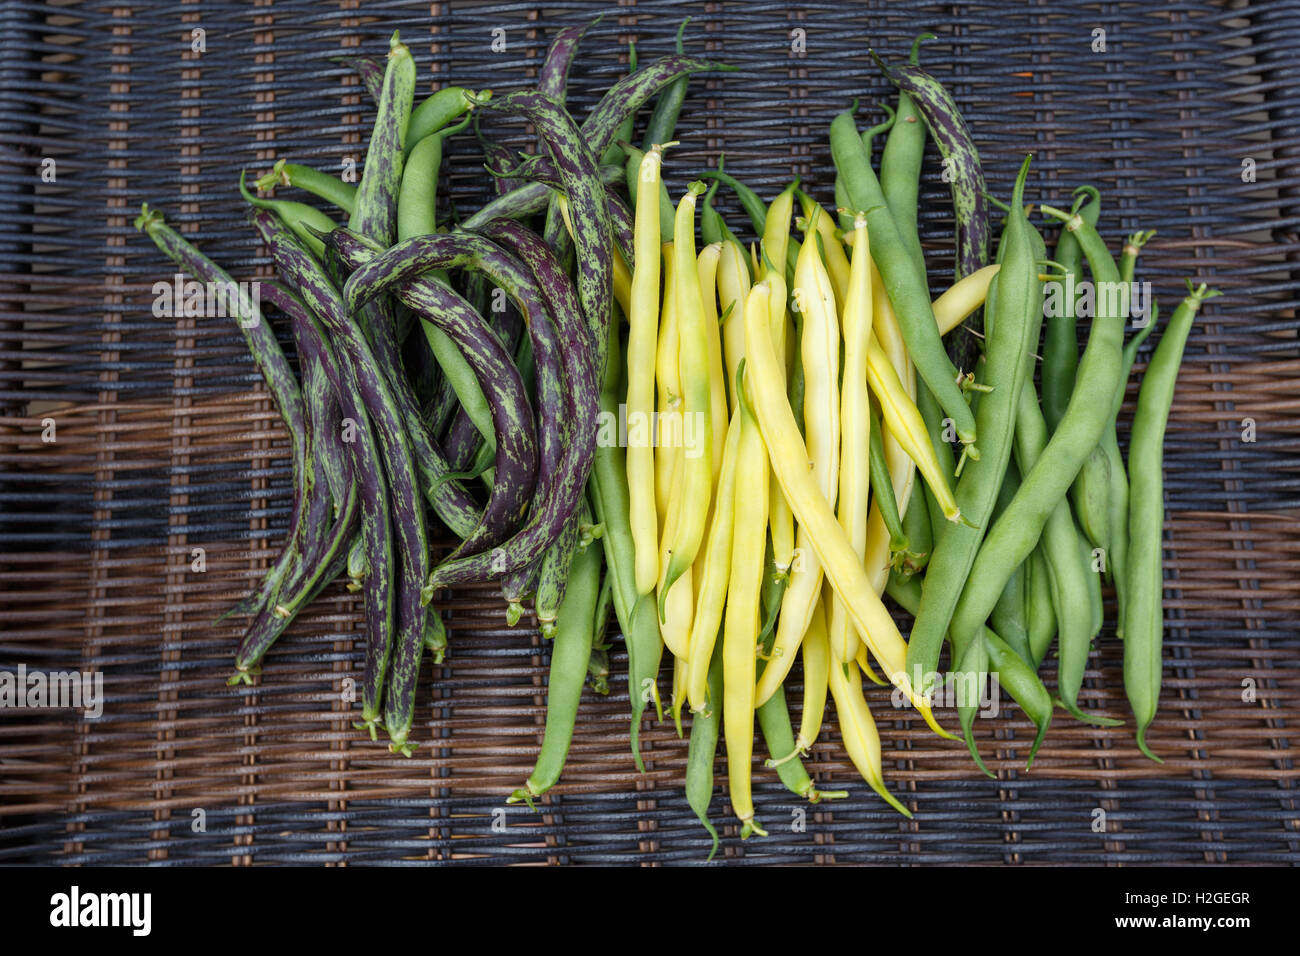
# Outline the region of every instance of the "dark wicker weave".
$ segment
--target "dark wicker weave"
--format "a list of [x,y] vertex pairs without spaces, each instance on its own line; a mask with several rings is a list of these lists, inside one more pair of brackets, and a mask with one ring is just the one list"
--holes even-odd
[[[890,787],[917,808],[915,823],[899,818],[862,785],[829,726],[811,761],[820,780],[851,789],[851,800],[804,808],[756,763],[756,802],[772,836],[741,843],[728,823],[724,856],[732,862],[1281,864],[1300,861],[1294,726],[1300,718],[1300,497],[1297,300],[1300,283],[1300,7],[1291,2],[769,3],[416,3],[89,3],[7,0],[0,16],[0,668],[97,668],[109,693],[103,718],[89,723],[66,711],[0,712],[0,862],[94,863],[701,862],[709,844],[681,794],[686,748],[666,725],[647,728],[648,775],[636,775],[627,749],[625,658],[617,652],[609,698],[585,697],[570,763],[540,815],[503,802],[529,771],[542,733],[546,652],[534,630],[506,627],[495,589],[466,589],[444,603],[453,645],[445,666],[423,669],[413,759],[394,757],[353,730],[343,682],[360,674],[359,602],[336,585],[273,650],[257,688],[227,689],[239,624],[210,622],[258,578],[280,544],[290,509],[286,436],[238,334],[226,319],[155,319],[150,286],[174,271],[130,224],[142,201],[151,202],[240,279],[271,273],[244,220],[235,188],[240,167],[261,172],[282,155],[330,169],[359,153],[373,110],[355,80],[329,58],[356,49],[380,53],[396,27],[417,56],[424,90],[449,82],[506,89],[534,76],[553,28],[607,14],[589,35],[573,77],[578,116],[622,70],[629,38],[646,57],[669,51],[679,19],[690,14],[689,44],[741,69],[694,84],[666,173],[677,190],[725,150],[727,168],[769,196],[794,175],[830,203],[829,120],[858,95],[864,123],[891,94],[866,49],[902,56],[920,29],[938,32],[922,61],[949,85],[973,127],[994,194],[1005,197],[1023,152],[1035,152],[1029,196],[1061,203],[1080,181],[1100,186],[1111,246],[1138,227],[1160,230],[1138,266],[1171,309],[1188,274],[1222,288],[1192,333],[1167,437],[1166,668],[1162,706],[1149,738],[1164,766],[1139,756],[1129,726],[1098,731],[1059,715],[1031,773],[1023,773],[1031,725],[1009,705],[977,728],[997,782],[979,776],[962,745],[943,741],[873,688]],[[952,245],[950,203],[933,156],[923,182],[923,230],[936,286],[944,286]],[[1086,706],[1125,717],[1120,648],[1108,626],[1081,698]],[[484,182],[464,141],[454,145],[442,198],[472,209]],[[192,548],[206,549],[207,572],[191,573]],[[57,442],[41,441],[42,418],[57,420]],[[492,28],[506,28],[506,52],[491,52]],[[519,127],[498,129],[521,148],[532,141]],[[791,53],[793,29],[806,30],[806,54]],[[725,789],[717,789],[714,820],[727,819]],[[1092,52],[1094,28],[1106,30],[1106,53]],[[191,52],[194,29],[205,30],[206,52]],[[41,180],[44,159],[55,160],[57,181]]]

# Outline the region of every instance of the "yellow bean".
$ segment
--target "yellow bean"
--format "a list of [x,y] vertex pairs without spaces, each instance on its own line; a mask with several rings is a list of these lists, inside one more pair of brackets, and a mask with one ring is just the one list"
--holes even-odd
[[[758,424],[742,398],[736,469],[736,500],[731,562],[723,635],[723,724],[727,755],[729,790],[733,811],[742,824],[742,839],[754,832],[765,835],[755,822],[752,798],[751,765],[754,734],[756,644],[760,621],[760,602],[766,535],[766,509],[769,466]],[[766,301],[758,303],[766,318]]]
[[[775,565],[779,573],[786,573],[790,570],[795,548],[795,536],[793,514],[778,483],[772,480],[769,491],[769,517]],[[781,387],[786,388],[787,372],[786,345],[788,321],[786,310],[786,285],[783,274],[774,270],[767,278],[771,291],[769,299],[769,327],[776,354],[781,357],[780,367]]]
[[867,783],[888,803],[906,817],[911,818],[913,814],[889,792],[884,783],[879,735],[862,691],[861,674],[858,668],[833,663],[829,672],[829,687],[835,703],[842,739],[852,761]]
[[946,518],[951,521],[960,521],[960,509],[930,440],[924,421],[915,405],[908,396],[894,368],[878,342],[873,340],[868,343],[867,360],[867,377],[870,388],[881,406],[884,427],[893,435],[924,476]]
[[674,657],[674,664],[672,686],[672,700],[671,713],[677,735],[679,739],[683,737],[683,731],[681,717],[683,706],[686,702],[685,685],[687,670],[687,661],[680,657]]
[[[693,611],[692,582],[689,567],[679,578],[685,586],[673,589],[673,593],[669,594],[665,586],[666,574],[662,574],[656,592],[660,633],[664,643],[675,656],[687,657],[689,653],[689,640]],[[660,543],[659,564],[666,571],[669,561],[670,544],[675,535],[682,508],[682,498],[684,458],[678,456],[668,508],[668,515]]]
[[863,673],[878,686],[888,686],[888,682],[879,676],[871,666],[869,656],[868,650],[865,643],[859,642],[856,660]]
[[[909,397],[914,401],[916,394],[916,373],[908,355],[898,322],[873,263],[872,268],[873,312],[873,335],[889,357]],[[866,554],[864,564],[877,596],[884,594],[890,567],[890,538],[879,509],[873,501],[869,517]],[[900,509],[905,511],[913,490],[916,466],[889,431],[884,429],[884,451],[896,500]]]
[[[612,258],[612,288],[615,299],[624,315],[629,315],[632,296],[633,276],[619,248],[615,243]],[[571,238],[574,232],[570,209],[567,198],[561,194],[556,196],[557,205],[567,232]]]
[[679,345],[675,288],[675,260],[673,243],[663,243],[663,296],[658,333],[655,370],[658,414],[655,449],[655,483],[657,511],[661,534],[666,522],[682,432],[681,402],[678,378]]
[[809,457],[779,379],[779,363],[765,324],[760,321],[770,289],[764,282],[751,289],[750,302],[757,300],[756,307],[746,309],[746,347],[747,383],[772,466],[801,525],[806,527],[815,550],[837,595],[843,600],[855,624],[888,677],[905,694],[936,733],[955,740],[935,722],[928,700],[917,695],[906,672],[906,644],[889,614],[874,591],[857,556],[808,468]]
[[800,726],[795,743],[795,752],[805,753],[815,744],[823,721],[828,685],[829,670],[840,666],[833,661],[829,645],[826,618],[823,601],[819,599],[815,605],[811,621],[801,646],[801,653],[803,664],[803,700]]
[[851,268],[849,259],[846,255],[841,241],[836,235],[836,229],[833,217],[828,214],[809,197],[805,195],[800,195],[805,231],[810,227],[816,231],[822,240],[821,247],[825,265],[833,285],[837,302],[842,304],[846,301],[849,287]]
[[873,311],[873,335],[888,356],[909,397],[914,401],[916,396],[916,370],[910,359],[898,320],[883,286],[883,281],[872,262]]
[[616,245],[612,255],[613,267],[612,290],[616,301],[623,313],[628,314],[631,308],[633,277],[621,250]]
[[658,348],[660,261],[659,186],[662,149],[655,145],[645,155],[640,165],[640,182],[649,186],[638,191],[634,239],[636,262],[628,311],[629,329],[627,349],[627,418],[629,434],[626,463],[629,486],[629,515],[635,554],[635,575],[638,594],[648,594],[655,588],[659,577],[659,519],[656,498],[654,435],[655,376]]
[[713,480],[712,396],[709,337],[717,338],[716,320],[707,328],[694,241],[696,197],[707,188],[699,182],[692,184],[679,203],[675,221],[674,269],[679,349],[678,375],[684,426],[681,452],[681,487],[676,524],[669,548],[660,593],[660,617],[664,618],[666,597],[693,564],[702,542],[712,496]]
[[[869,454],[871,420],[867,378],[867,347],[871,337],[873,319],[869,240],[865,216],[857,215],[854,222],[853,257],[845,285],[846,297],[842,311],[844,346],[843,382],[841,393],[841,449],[837,512],[840,523],[859,558],[865,558],[868,518],[870,513]],[[860,642],[856,630],[850,626],[846,609],[837,598],[831,602],[828,630],[830,649],[835,662],[847,662],[855,659]]]
[[[801,352],[804,370],[804,422],[807,439],[807,464],[825,502],[836,501],[839,476],[840,402],[837,386],[839,370],[839,332],[833,288],[817,249],[815,232],[810,231],[801,245],[795,271],[795,301],[803,317]],[[823,569],[804,527],[797,528],[795,559],[790,571],[789,585],[783,595],[772,654],[757,687],[757,701],[760,706],[768,700],[787,676],[820,596]]]
[[[790,235],[790,226],[797,184],[792,183],[776,197],[769,206],[765,222],[760,261],[761,269],[754,274],[771,282],[771,289],[769,321],[776,354],[782,357],[782,389],[787,381],[791,350],[787,331],[790,325],[787,310],[785,273]],[[778,483],[771,480],[769,494],[769,520],[775,563],[779,574],[791,570],[796,544],[793,514]],[[770,261],[774,267],[769,271],[765,264]],[[800,634],[806,625],[806,620],[799,628]],[[788,650],[792,656],[797,644]]]
[[689,664],[686,689],[692,712],[699,712],[706,707],[708,669],[722,618],[729,580],[736,502],[737,458],[740,435],[740,419],[738,415],[732,418],[727,433],[721,473],[708,537],[698,578],[698,590],[689,643]]
[[984,305],[992,278],[996,275],[1000,268],[997,263],[982,268],[958,281],[935,300],[932,306],[941,335],[945,335],[960,324],[975,311]]
[[744,258],[744,251],[738,244],[728,241],[723,244],[717,275],[720,307],[726,317],[723,323],[723,336],[726,372],[726,384],[730,394],[730,409],[734,413],[737,406],[737,396],[735,392],[736,372],[744,352],[744,314],[745,302],[750,286],[748,267]]
[[[985,302],[989,284],[1000,267],[992,264],[958,281],[931,304],[942,334],[952,330]],[[910,398],[916,400],[915,370],[908,357],[890,304],[883,294],[874,298],[877,311],[875,330],[882,348],[888,355]],[[887,583],[890,567],[889,535],[879,510],[873,503],[868,521],[868,536],[864,563],[877,595],[882,594]],[[899,509],[905,511],[910,501],[916,465],[887,429],[884,435],[885,455]],[[879,683],[880,679],[871,669],[865,653],[859,653],[859,663],[864,665],[868,677]],[[873,282],[876,275],[873,266]]]
[[728,404],[726,390],[726,373],[723,362],[721,330],[719,326],[717,279],[722,243],[714,243],[701,250],[697,259],[697,264],[705,330],[707,338],[712,446],[712,480],[716,485],[721,469],[723,452],[727,437]]
[[[780,275],[784,277],[790,236],[790,229],[797,183],[792,183],[775,198],[769,206],[764,226],[762,257],[773,263],[774,270]],[[763,278],[767,277],[766,269],[755,274]]]

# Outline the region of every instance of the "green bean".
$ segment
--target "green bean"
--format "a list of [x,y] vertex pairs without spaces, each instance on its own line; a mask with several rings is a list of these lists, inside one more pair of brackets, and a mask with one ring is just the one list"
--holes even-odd
[[[1135,362],[1138,350],[1157,325],[1159,312],[1157,304],[1153,302],[1148,323],[1139,330],[1125,345],[1123,351],[1123,378],[1126,383]],[[1116,414],[1123,401],[1124,391],[1122,387],[1116,394]]]
[[[634,548],[630,529],[625,452],[618,442],[597,442],[589,493],[595,518],[605,529],[601,540],[610,574],[614,578],[613,599],[617,620],[626,639],[631,635],[632,611],[638,596],[634,573]],[[624,386],[623,368],[625,352],[620,343],[620,322],[610,322],[606,365],[602,381],[600,404],[602,414],[617,417],[621,392]],[[635,653],[629,642],[629,658]]]
[[[630,142],[633,132],[636,116],[635,111],[627,116],[616,132],[613,143],[608,147],[600,158],[601,166],[617,165],[622,166],[625,160],[623,144]],[[628,75],[635,73],[637,68],[637,54],[635,42],[629,40],[628,67]]]
[[[1075,236],[1068,230],[1062,230],[1055,253],[1055,262],[1062,271],[1057,287],[1056,308],[1050,309],[1043,361],[1043,411],[1050,434],[1064,415],[1073,387],[1079,357],[1076,327],[1076,287],[1081,276],[1082,250]],[[1088,540],[1108,557],[1112,554],[1111,513],[1111,497],[1114,486],[1110,457],[1102,441],[1086,458],[1070,490],[1079,523]],[[1075,191],[1077,199],[1071,212],[1095,227],[1099,216],[1100,200],[1098,191],[1092,186],[1083,186]],[[1106,431],[1113,431],[1113,423]]]
[[496,449],[496,433],[492,422],[491,407],[470,364],[454,341],[441,329],[429,321],[421,321],[420,325],[435,359],[445,378],[450,384],[461,406],[491,451]]
[[255,185],[259,190],[271,192],[278,186],[289,186],[299,188],[334,205],[350,216],[355,206],[356,187],[328,174],[307,166],[279,159],[268,173],[256,180]]
[[1045,737],[1052,718],[1052,701],[1050,695],[1031,667],[1005,642],[994,631],[984,628],[983,634],[990,670],[998,676],[999,686],[1005,688],[1035,725],[1037,733],[1026,762],[1025,771],[1029,770]]
[[1136,260],[1141,250],[1156,234],[1156,230],[1146,230],[1133,233],[1128,236],[1122,249],[1118,266],[1120,274],[1120,281],[1127,285],[1133,282]]
[[[956,460],[949,439],[944,435],[950,421],[945,419],[942,411],[933,395],[923,382],[916,382],[916,404],[926,425],[929,438],[944,476],[955,483]],[[922,481],[920,490],[924,492],[924,500],[929,518],[932,540],[931,555],[938,546],[948,523],[936,497]],[[992,302],[996,277],[990,287],[988,299]]]
[[903,529],[913,556],[899,569],[905,577],[923,570],[928,563],[933,547],[932,528],[928,502],[921,489],[914,488],[913,493],[903,517]]
[[1088,454],[1070,490],[1070,496],[1080,528],[1088,541],[1105,555],[1110,555],[1112,551],[1110,517],[1113,482],[1110,460],[1104,448],[1104,432],[1102,442]]
[[886,119],[862,132],[860,136],[869,158],[871,156],[875,137],[883,133],[887,133],[891,130],[897,119],[897,112],[886,103],[880,103],[880,109],[886,113]]
[[[1025,770],[1030,769],[1050,725],[1053,711],[1051,696],[1035,673],[998,634],[987,627],[982,627],[980,632],[989,670],[998,676],[998,686],[1005,689],[1035,725],[1037,733],[1029,754]],[[913,614],[918,613],[924,590],[918,577],[905,580],[891,573],[886,591],[902,608]]]
[[[978,420],[993,430],[998,472],[986,471],[982,461],[975,463],[971,493],[980,509],[974,519],[981,531],[957,538],[952,527],[945,532],[944,545],[955,538],[967,582],[954,588],[963,591],[970,587],[971,569],[978,559],[979,538],[989,523],[998,488],[990,492],[982,483],[994,480],[999,488],[1011,455],[1015,422],[1015,400],[1032,377],[1033,345],[1038,339],[1042,316],[1038,270],[1042,241],[1023,213],[1020,199],[1013,203],[1001,241],[1002,268],[998,275],[998,297],[985,316],[988,367],[982,384],[993,390],[979,395]],[[934,603],[937,608],[956,606],[951,617],[949,632],[959,691],[957,710],[965,740],[977,764],[987,774],[973,739],[973,721],[977,713],[979,695],[962,702],[961,691],[982,688],[989,655],[987,642],[980,640],[975,626],[966,626],[959,617],[961,604],[948,596]],[[997,591],[978,624],[986,621],[1018,561],[998,580]],[[1008,321],[1013,325],[1011,341],[1000,333]],[[1021,298],[1028,289],[1029,303]],[[1002,352],[1010,344],[1012,351]]]
[[454,119],[471,108],[471,99],[484,100],[491,98],[491,90],[483,90],[476,93],[458,86],[449,86],[436,91],[410,110],[409,118],[405,125],[405,134],[402,144],[404,152],[409,154],[419,142],[429,135],[445,127]]
[[[1111,414],[1111,401],[1120,381],[1124,317],[1107,296],[1100,296],[1086,348],[1077,371],[1075,388],[1064,416],[1034,467],[1024,476],[1022,486],[1010,505],[989,531],[975,561],[952,620],[953,639],[972,633],[987,617],[1012,570],[1031,552],[1051,514],[1065,495],[1088,454],[1096,447]],[[1067,228],[1076,233],[1098,286],[1118,282],[1118,271],[1098,233],[1081,218],[1046,205],[1041,208],[1046,214],[1067,220]],[[1007,273],[1005,263],[1000,279]]]
[[1081,556],[1080,560],[1081,566],[1085,569],[1091,613],[1090,620],[1090,628],[1094,636],[1100,632],[1104,616],[1103,598],[1101,584],[1102,577],[1101,573],[1093,568],[1094,560],[1094,552],[1089,548],[1085,536],[1076,526],[1076,538],[1080,548]]
[[[920,116],[925,122],[943,160],[952,196],[956,225],[955,278],[960,279],[988,266],[990,225],[989,200],[983,169],[969,127],[948,90],[935,78],[917,66],[917,47],[914,43],[910,64],[896,67],[887,66],[873,51],[872,56],[893,84],[910,95]],[[962,348],[975,345],[973,338],[961,339]]]
[[869,416],[869,468],[871,489],[890,538],[890,565],[897,570],[920,557],[910,550],[911,544],[903,529],[885,455],[880,421],[873,411]]
[[[553,188],[545,182],[528,181],[505,193],[494,198],[474,213],[457,224],[458,229],[469,231],[479,230],[494,220],[499,218],[522,219],[545,210],[554,192]],[[607,185],[625,180],[625,171],[623,165],[599,167],[600,181]]]
[[[1074,383],[1079,354],[1076,326],[1076,286],[1081,277],[1082,250],[1075,236],[1068,229],[1062,229],[1054,253],[1054,261],[1062,268],[1055,289],[1049,288],[1048,308],[1047,329],[1043,345],[1042,386],[1043,413],[1050,434],[1054,430],[1065,412]],[[1100,195],[1094,187],[1084,186],[1075,190],[1076,202],[1072,212],[1095,227],[1100,215]]]
[[[882,153],[880,169],[880,185],[904,249],[925,276],[925,263],[918,232],[918,200],[920,176],[926,140],[926,127],[912,97],[900,88],[896,113]],[[920,43],[926,38],[934,38],[933,34],[923,33],[914,40],[910,60],[913,65],[918,61]],[[870,139],[865,139],[867,159],[870,163]]]
[[[1022,564],[1012,575],[991,614],[990,620],[991,628],[1026,662],[1031,660],[1028,641],[1028,622],[1025,616],[1025,565]],[[995,515],[1005,508],[1020,485],[1019,471],[1014,460],[1009,463],[1002,487],[999,491]]]
[[1028,640],[1029,627],[1026,617],[1026,578],[1025,567],[1023,563],[1011,576],[990,617],[991,628],[1003,638],[1021,660],[1030,663],[1032,658]]
[[[1116,393],[1112,421],[1103,435],[1101,444],[1108,461],[1111,480],[1109,506],[1110,549],[1107,554],[1107,570],[1115,588],[1117,607],[1117,636],[1123,639],[1128,585],[1127,564],[1130,487],[1118,441],[1116,420],[1125,396],[1126,386],[1140,346],[1156,327],[1159,314],[1158,305],[1153,301],[1150,305],[1147,323],[1124,345],[1122,363],[1123,373]],[[1134,233],[1126,242],[1120,261],[1121,281],[1131,282],[1137,251],[1155,232]]]
[[[1062,705],[1079,720],[1111,726],[1112,720],[1083,712],[1077,702],[1092,643],[1100,623],[1098,613],[1100,595],[1097,591],[1095,606],[1092,589],[1099,580],[1089,567],[1089,554],[1075,526],[1068,501],[1062,498],[1056,504],[1043,528],[1040,542],[1049,570],[1059,634],[1058,659],[1058,690]],[[1029,474],[1042,458],[1047,441],[1046,424],[1030,382],[1023,388],[1017,408],[1015,435],[1017,460],[1022,473]]]
[[[845,112],[836,117],[831,126],[831,145],[837,171],[842,177],[852,208],[866,211],[872,241],[871,251],[917,371],[956,425],[957,434],[963,444],[972,445],[976,442],[976,421],[957,382],[957,373],[944,351],[932,310],[925,274],[909,252],[897,227],[854,124],[852,113]],[[967,449],[971,458],[977,456],[975,449]]]
[[565,594],[571,565],[580,549],[580,526],[583,520],[590,522],[590,515],[583,516],[580,509],[566,524],[560,534],[547,550],[540,562],[534,604],[539,627],[544,638],[553,638],[556,632],[556,621]]
[[613,591],[614,575],[610,571],[606,561],[606,571],[603,576],[594,614],[592,651],[588,666],[588,681],[593,691],[602,695],[608,695],[609,659],[608,651],[610,645],[606,642],[610,612],[613,605]]
[[[730,241],[735,243],[743,248],[743,244],[728,227],[719,212],[713,207],[713,200],[721,180],[714,177],[713,183],[705,195],[701,216],[701,234],[706,245]],[[717,171],[722,172],[724,164],[724,154],[719,154]]]
[[1057,619],[1052,597],[1050,571],[1040,543],[1023,565],[1026,574],[1025,593],[1025,615],[1028,625],[1028,640],[1031,657],[1030,663],[1036,669],[1040,666],[1057,632]]
[[[848,791],[820,791],[815,786],[796,750],[794,733],[784,693],[784,687],[779,685],[776,690],[763,705],[757,708],[756,714],[770,757],[766,765],[775,768],[783,784],[793,793],[813,803],[817,803],[824,799],[848,798]],[[832,662],[832,667],[841,665]]]
[[[886,120],[861,132],[861,138],[869,162],[872,156],[874,139],[878,135],[889,131],[894,124],[897,115],[894,109],[887,104],[881,102],[880,107],[886,114]],[[841,178],[837,175],[835,179],[834,192],[837,210],[846,210],[850,208],[849,199]],[[841,211],[839,215],[840,229],[847,234],[853,230],[853,218],[851,212]]]
[[[605,527],[601,540],[608,564],[614,576],[614,607],[627,645],[629,695],[632,712],[630,733],[632,753],[639,771],[645,772],[639,746],[640,725],[646,704],[652,699],[659,705],[656,683],[663,649],[659,633],[653,593],[639,598],[635,582],[635,553],[631,535],[625,450],[616,443],[597,442],[591,482],[595,492],[592,496],[596,519]],[[600,399],[601,412],[617,419],[625,358],[619,339],[620,322],[610,321],[605,373]]]
[[[984,670],[984,642],[974,640],[975,628],[949,628],[963,583],[967,581],[1011,455],[1015,402],[1029,373],[1042,319],[1041,294],[1031,226],[1022,211],[1023,191],[1030,163],[1027,156],[1018,176],[1012,206],[1001,240],[1004,251],[1002,267],[991,288],[986,311],[998,319],[987,332],[987,363],[983,382],[993,390],[983,395],[978,406],[981,440],[985,446],[979,459],[968,463],[955,491],[959,509],[970,524],[950,522],[937,542],[926,573],[930,586],[925,588],[908,647],[907,664],[914,681],[927,688],[933,682],[945,633],[952,632],[954,661],[958,669],[979,674]],[[975,710],[958,708],[970,748],[983,769],[968,730]],[[994,598],[978,621],[982,624],[1006,583],[999,579]],[[971,649],[971,659],[963,662],[961,650]]]
[[[1053,262],[1060,272],[1045,306],[1047,319],[1042,372],[1042,412],[1049,436],[1063,416],[1073,389],[1079,356],[1076,327],[1076,286],[1081,276],[1082,250],[1072,231],[1061,230]],[[1101,444],[1087,455],[1069,491],[1079,526],[1087,540],[1108,556],[1111,551],[1110,521],[1112,480],[1109,460]],[[1076,201],[1070,213],[1095,227],[1100,212],[1100,195],[1094,187],[1082,186],[1075,190]],[[1046,259],[1045,246],[1040,249],[1041,258]],[[1089,593],[1093,590],[1094,582],[1088,582]],[[1068,628],[1062,626],[1063,637]]]
[[775,640],[775,628],[786,589],[789,583],[789,572],[778,569],[775,562],[774,553],[769,533],[766,547],[763,582],[760,594],[760,604],[763,617],[757,641],[760,659],[766,660],[770,658]]
[[[432,234],[437,231],[435,212],[437,183],[444,139],[464,128],[469,120],[468,117],[455,127],[436,130],[421,139],[410,152],[403,169],[397,204],[397,239],[401,241],[420,235]],[[490,449],[495,450],[496,438],[489,405],[476,376],[458,346],[437,326],[427,321],[420,323],[431,351],[446,380],[450,383],[460,404]],[[436,274],[428,276],[443,285],[447,284],[445,269]]]
[[714,792],[714,764],[722,706],[723,683],[722,678],[722,640],[716,640],[708,671],[708,697],[711,707],[693,714],[686,770],[686,792],[688,803],[713,840],[708,859],[712,859],[719,847],[719,838],[716,830],[709,820],[708,812]]
[[[662,144],[671,140],[684,102],[690,75],[685,74],[670,84],[660,93],[647,125],[641,149],[647,152],[654,144]],[[675,51],[679,56],[684,54],[684,30],[692,18],[686,17],[679,26],[676,36]]]
[[717,171],[709,170],[701,173],[702,178],[717,180],[733,190],[746,213],[750,218],[752,227],[756,235],[763,236],[767,213],[767,206],[753,190],[725,172],[720,167]]
[[307,204],[286,200],[264,199],[257,197],[248,190],[245,183],[246,171],[241,170],[239,188],[242,197],[252,206],[274,212],[318,261],[324,258],[324,244],[317,232],[328,233],[337,227],[327,214]]
[[447,137],[463,130],[471,120],[467,115],[458,125],[440,130],[421,139],[407,156],[401,177],[397,201],[397,237],[399,241],[418,235],[432,234],[437,231],[435,214],[438,179],[443,150],[443,142]]
[[587,674],[593,638],[594,612],[600,588],[601,551],[590,546],[575,556],[563,602],[559,608],[548,679],[546,723],[541,750],[535,767],[522,788],[515,790],[506,803],[525,802],[535,810],[534,799],[546,793],[558,780],[566,762],[574,730],[576,715]]
[[1162,675],[1163,599],[1162,549],[1164,517],[1163,486],[1163,453],[1164,437],[1185,344],[1196,315],[1203,301],[1220,293],[1203,285],[1194,287],[1188,279],[1188,294],[1171,317],[1142,380],[1129,449],[1128,468],[1131,492],[1129,515],[1128,596],[1124,625],[1124,685],[1137,725],[1137,746],[1151,759],[1161,761],[1147,746],[1145,734],[1157,710]]

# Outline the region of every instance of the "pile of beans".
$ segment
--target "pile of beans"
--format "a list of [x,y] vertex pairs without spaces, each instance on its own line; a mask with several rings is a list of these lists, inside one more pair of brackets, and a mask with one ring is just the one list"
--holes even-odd
[[[1052,257],[1024,202],[1031,158],[1025,158],[1008,205],[989,195],[971,133],[943,85],[918,65],[921,36],[904,64],[878,63],[899,93],[884,122],[860,132],[852,108],[835,118],[828,135],[836,172],[833,210],[792,184],[767,203],[718,164],[674,202],[661,177],[691,75],[728,69],[678,52],[629,70],[580,122],[565,107],[567,79],[585,30],[571,27],[557,33],[534,88],[495,93],[448,86],[415,104],[416,64],[395,33],[386,60],[349,59],[377,106],[363,173],[355,184],[283,159],[242,194],[279,274],[255,300],[237,297],[238,323],[290,434],[295,496],[287,544],[256,590],[227,613],[247,619],[231,683],[254,681],[266,653],[300,611],[340,576],[365,597],[365,665],[358,728],[410,755],[419,664],[449,651],[438,595],[451,586],[496,581],[511,625],[530,610],[551,646],[545,737],[535,771],[510,799],[532,803],[560,779],[584,686],[608,692],[607,622],[612,611],[627,649],[633,759],[647,704],[664,719],[659,677],[665,648],[673,663],[669,712],[680,733],[689,714],[688,800],[718,844],[709,816],[718,736],[726,740],[728,790],[742,838],[763,833],[750,795],[755,719],[776,773],[793,792],[814,801],[846,794],[817,788],[801,762],[819,738],[829,697],[847,753],[867,783],[903,815],[912,811],[889,792],[863,678],[894,687],[942,737],[931,699],[946,677],[955,689],[961,734],[982,769],[973,723],[990,676],[1038,726],[1030,764],[1057,707],[1091,724],[1118,723],[1078,700],[1089,651],[1102,625],[1102,582],[1116,588],[1126,684],[1142,752],[1159,694],[1161,666],[1161,450],[1177,372],[1194,315],[1212,291],[1194,284],[1167,324],[1143,379],[1126,462],[1115,424],[1138,347],[1158,322],[1154,302],[1131,293],[1137,255],[1152,233],[1130,235],[1116,264],[1099,233],[1100,194],[1082,185],[1070,210],[1039,206],[1061,228]],[[937,144],[952,191],[956,252],[952,287],[932,302],[916,211],[927,137]],[[495,198],[466,218],[438,221],[437,187],[445,139],[474,134]],[[233,279],[145,206],[136,225],[196,281],[236,289]],[[538,134],[537,152],[516,156],[483,133],[483,118],[527,121]],[[724,185],[748,215],[756,241],[746,246],[715,204]],[[269,304],[293,333],[296,374],[261,310]],[[435,519],[460,541],[450,555],[435,561],[428,542]],[[783,685],[801,657],[800,725],[793,726]],[[884,604],[885,595],[915,617],[906,641]],[[1056,695],[1037,676],[1056,638]],[[295,188],[335,210],[284,197]],[[655,100],[636,148],[639,110]],[[1080,354],[1077,319],[1089,320]]]

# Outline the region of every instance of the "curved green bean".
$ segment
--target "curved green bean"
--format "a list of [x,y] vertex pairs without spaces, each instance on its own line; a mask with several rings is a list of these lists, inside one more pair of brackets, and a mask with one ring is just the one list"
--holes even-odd
[[548,680],[546,723],[541,751],[534,769],[522,787],[511,794],[506,803],[525,802],[535,810],[533,800],[547,792],[558,780],[568,756],[582,691],[586,681],[594,631],[594,612],[600,589],[601,551],[590,546],[575,556],[564,598],[558,612]]
[[289,186],[301,189],[334,205],[342,211],[351,216],[355,205],[356,187],[328,174],[307,166],[279,159],[270,171],[254,182],[258,190],[272,191],[278,186]]

